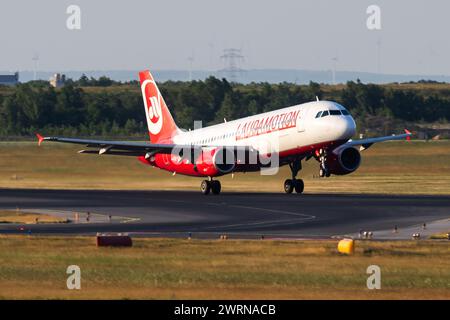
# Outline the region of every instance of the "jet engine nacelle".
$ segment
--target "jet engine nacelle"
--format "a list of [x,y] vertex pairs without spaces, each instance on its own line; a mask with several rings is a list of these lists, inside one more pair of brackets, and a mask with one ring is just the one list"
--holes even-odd
[[236,163],[235,154],[233,149],[225,148],[221,147],[213,149],[209,150],[205,150],[200,154],[195,163],[197,168],[198,172],[204,175],[213,176],[226,174],[231,172],[235,169]]
[[346,147],[342,148],[338,148],[329,154],[326,161],[330,174],[341,175],[345,175],[353,172],[357,170],[359,166],[361,161],[361,157],[360,152],[356,149],[352,147]]

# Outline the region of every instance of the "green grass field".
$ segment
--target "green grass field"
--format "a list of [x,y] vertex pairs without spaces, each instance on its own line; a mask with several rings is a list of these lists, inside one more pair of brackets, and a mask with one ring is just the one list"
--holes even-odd
[[[45,143],[39,148],[35,142],[0,142],[0,187],[9,188],[59,188],[82,189],[121,189],[198,190],[201,179],[176,175],[142,164],[134,157],[103,156],[76,154],[83,147],[50,143]],[[435,141],[431,142],[417,141],[380,143],[361,153],[363,157],[361,166],[355,173],[344,176],[333,176],[329,178],[317,179],[318,164],[314,159],[304,163],[304,170],[299,174],[305,181],[305,193],[378,193],[401,194],[450,194],[450,141]],[[220,178],[223,191],[282,192],[283,181],[290,176],[290,170],[284,166],[276,176],[262,176],[258,173],[236,174],[233,179],[230,175]]]
[[[336,252],[337,241],[208,240],[160,239],[134,239],[134,248],[96,248],[94,238],[76,238],[0,236],[0,299],[46,299],[50,298],[67,299],[276,299],[450,299],[450,252],[447,241],[423,241],[385,242],[357,241],[355,256],[342,256]],[[69,265],[78,265],[81,269],[81,290],[67,290],[66,285],[66,270]],[[381,269],[381,290],[369,290],[366,286],[367,275],[366,270],[369,265],[378,265]]]

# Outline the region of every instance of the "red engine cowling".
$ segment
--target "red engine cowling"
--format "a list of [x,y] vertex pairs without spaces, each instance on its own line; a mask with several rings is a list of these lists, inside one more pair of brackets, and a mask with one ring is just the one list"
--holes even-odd
[[353,172],[358,169],[361,162],[361,157],[360,152],[356,149],[352,147],[348,147],[339,149],[330,153],[327,157],[326,163],[328,167],[331,174],[340,175],[345,175]]
[[208,151],[204,151],[200,154],[195,163],[197,169],[200,174],[211,176],[223,175],[231,172],[235,169],[236,163],[234,151],[232,149],[222,148],[218,148]]

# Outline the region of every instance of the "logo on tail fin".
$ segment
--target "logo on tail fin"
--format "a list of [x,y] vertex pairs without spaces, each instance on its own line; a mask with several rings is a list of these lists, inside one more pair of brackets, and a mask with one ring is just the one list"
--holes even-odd
[[154,81],[148,79],[143,81],[141,87],[142,94],[144,98],[144,102],[147,121],[148,127],[149,132],[154,135],[159,134],[162,128],[163,122],[161,102],[162,102],[162,97]]

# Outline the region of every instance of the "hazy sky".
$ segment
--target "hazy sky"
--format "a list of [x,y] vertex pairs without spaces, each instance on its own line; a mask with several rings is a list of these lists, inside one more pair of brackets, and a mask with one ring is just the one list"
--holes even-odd
[[[450,0],[386,0],[281,0],[277,1],[257,0],[147,0],[108,1],[104,0],[41,0],[37,1],[13,0],[0,0],[0,70],[31,70],[33,66],[32,55],[39,52],[39,69],[49,71],[132,69],[189,69],[188,57],[193,56],[193,69],[218,69],[224,66],[219,57],[223,49],[229,47],[241,48],[245,59],[243,68],[289,68],[323,70],[332,69],[333,57],[337,57],[337,70],[377,72],[377,41],[380,41],[381,73],[450,75]],[[381,8],[381,30],[371,31],[366,28],[366,8],[374,3]],[[81,7],[81,30],[68,30],[66,26],[66,9],[71,3]]]

